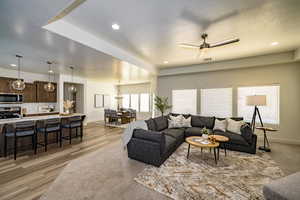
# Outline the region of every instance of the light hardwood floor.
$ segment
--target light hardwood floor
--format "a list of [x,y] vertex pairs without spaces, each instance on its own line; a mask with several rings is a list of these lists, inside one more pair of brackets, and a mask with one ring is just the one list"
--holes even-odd
[[82,143],[79,138],[72,140],[72,145],[68,145],[68,140],[64,142],[63,148],[59,148],[56,143],[49,145],[48,151],[44,152],[44,147],[39,148],[37,155],[35,155],[30,151],[18,154],[17,160],[15,162],[12,156],[5,158],[0,158],[0,200],[21,200],[38,199],[45,191],[58,175],[64,166],[68,164],[72,160],[87,153],[97,150],[115,141],[120,139],[120,134],[122,133],[122,129],[105,127],[102,125],[90,124],[84,128],[84,138]]
[[[48,152],[45,153],[43,148],[40,148],[37,155],[33,155],[32,150],[18,155],[17,160],[14,162],[12,155],[8,158],[0,158],[0,200],[37,200],[48,188],[61,171],[70,161],[83,155],[100,149],[104,152],[111,148],[122,148],[115,142],[120,142],[121,134],[123,129],[106,127],[93,123],[84,128],[84,139],[81,143],[79,138],[72,140],[73,144],[69,146],[68,141],[64,142],[63,148],[59,148],[56,144],[49,145]],[[148,189],[134,182],[133,178],[148,165],[129,159],[126,165],[127,169],[122,169],[130,175],[124,176],[133,180],[125,181],[126,178],[120,179],[119,174],[115,174],[116,180],[121,180],[123,185],[128,184],[128,191],[114,191],[115,198],[112,198],[111,184],[104,188],[102,192],[107,195],[105,199],[119,199],[123,195],[123,199],[141,200],[144,196],[148,199],[169,199],[156,192]],[[300,154],[300,145],[290,145],[275,143],[271,144],[272,151],[270,155],[280,166],[287,175],[296,172],[300,170],[300,159],[296,156]],[[113,162],[116,168],[124,168],[124,163]],[[127,153],[123,151],[120,155],[123,159],[127,159]],[[106,155],[107,165],[102,167],[112,166],[112,164]],[[257,146],[261,145],[261,141],[259,141]],[[102,169],[104,172],[109,170]]]

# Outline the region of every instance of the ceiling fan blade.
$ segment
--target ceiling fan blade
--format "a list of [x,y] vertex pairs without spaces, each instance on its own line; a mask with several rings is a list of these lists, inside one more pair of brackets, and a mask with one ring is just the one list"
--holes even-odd
[[233,43],[239,42],[241,40],[238,38],[234,38],[236,39],[231,39],[219,42],[212,44],[210,44],[209,48],[217,47]]
[[185,43],[181,43],[177,45],[184,48],[188,48],[199,49],[200,47],[201,46],[195,45]]

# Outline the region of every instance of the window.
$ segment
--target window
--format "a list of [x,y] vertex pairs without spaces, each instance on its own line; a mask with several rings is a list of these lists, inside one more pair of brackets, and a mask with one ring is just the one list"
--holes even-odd
[[206,116],[227,117],[231,117],[232,115],[232,88],[218,88],[214,89],[201,89],[201,115]]
[[192,114],[196,114],[197,112],[197,90],[195,89],[189,89],[185,90],[173,90],[172,93],[172,112],[175,113],[185,114],[187,113]]
[[[238,90],[238,116],[245,117],[243,118],[247,121],[251,121],[253,116],[254,108],[255,107],[246,105],[246,100],[247,96],[256,95],[266,95],[266,106],[259,106],[259,109],[262,119],[263,122],[273,124],[279,124],[279,106],[280,90],[280,86],[257,86],[255,87],[239,87]],[[256,120],[259,121],[258,117]]]
[[130,97],[130,108],[135,110],[138,111],[139,111],[139,94],[131,94]]
[[122,97],[123,95],[122,103],[122,107],[125,108],[129,108],[130,106],[130,95],[128,94],[123,94]]
[[150,98],[149,93],[143,93],[141,94],[140,95],[140,112],[149,112],[150,110]]

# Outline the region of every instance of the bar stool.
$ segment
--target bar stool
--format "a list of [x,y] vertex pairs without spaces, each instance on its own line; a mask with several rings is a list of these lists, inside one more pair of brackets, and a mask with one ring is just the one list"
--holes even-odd
[[69,140],[69,144],[71,144],[72,138],[72,130],[75,129],[76,131],[76,137],[78,137],[78,127],[80,130],[80,137],[82,142],[83,134],[83,124],[84,116],[75,116],[73,117],[66,118],[62,120],[62,130],[64,129],[68,129],[69,135],[70,136],[61,136],[61,139],[64,139]]
[[47,152],[48,140],[48,134],[51,133],[55,133],[56,135],[56,143],[60,142],[60,147],[62,147],[62,143],[61,134],[62,136],[61,127],[61,123],[59,118],[56,118],[52,119],[48,119],[40,122],[42,125],[42,127],[37,128],[37,132],[39,136],[39,134],[44,134],[44,144],[38,142],[38,139],[37,141],[37,145],[40,145],[45,147],[45,152]]
[[14,160],[16,160],[18,147],[18,138],[29,137],[33,138],[32,139],[32,149],[34,149],[34,153],[35,155],[37,151],[36,138],[35,122],[33,121],[27,121],[23,122],[19,122],[15,123],[14,130],[9,130],[7,129],[7,125],[6,123],[3,129],[4,133],[4,157],[8,156],[7,155],[7,139],[10,138],[14,138]]

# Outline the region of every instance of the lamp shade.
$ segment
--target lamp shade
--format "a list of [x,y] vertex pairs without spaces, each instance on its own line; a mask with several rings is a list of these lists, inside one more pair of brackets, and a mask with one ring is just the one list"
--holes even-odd
[[248,106],[265,106],[266,104],[266,95],[255,95],[251,96],[247,96],[247,100],[246,102]]

